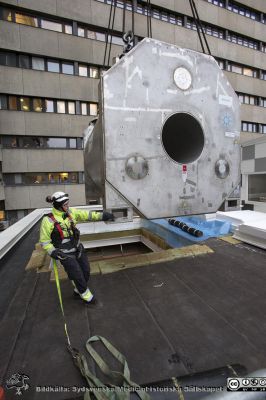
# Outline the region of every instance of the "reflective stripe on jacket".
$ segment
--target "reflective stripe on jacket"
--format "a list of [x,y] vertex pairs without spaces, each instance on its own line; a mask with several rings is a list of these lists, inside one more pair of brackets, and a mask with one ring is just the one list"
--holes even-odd
[[[57,248],[61,248],[68,252],[68,251],[72,252],[76,250],[73,246],[72,238],[71,233],[71,219],[67,217],[64,220],[65,212],[53,208],[52,213],[54,217],[60,225],[64,236],[64,240],[60,239],[60,235],[55,225],[53,220],[47,214],[42,220],[40,231],[40,243],[45,250],[50,254]],[[82,210],[80,210],[73,208],[69,208],[68,212],[70,215],[74,224],[84,221],[98,221],[102,220],[102,212]],[[59,237],[59,240],[55,239]]]

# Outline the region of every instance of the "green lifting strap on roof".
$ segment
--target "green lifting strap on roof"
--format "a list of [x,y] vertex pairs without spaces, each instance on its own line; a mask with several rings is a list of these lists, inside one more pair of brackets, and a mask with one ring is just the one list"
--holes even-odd
[[[86,343],[86,348],[90,355],[103,373],[109,380],[108,384],[103,383],[89,370],[86,358],[76,349],[72,347],[69,336],[64,311],[61,290],[56,260],[53,260],[53,265],[57,289],[61,309],[63,318],[66,337],[67,338],[68,348],[73,358],[75,364],[79,369],[81,373],[88,383],[88,389],[84,396],[84,400],[91,400],[91,395],[92,393],[97,400],[130,400],[130,393],[135,392],[141,400],[151,400],[150,396],[138,385],[130,380],[130,371],[125,357],[105,338],[97,335],[88,339]],[[91,344],[98,341],[101,342],[103,345],[122,366],[124,372],[112,371],[99,354],[94,350]],[[113,383],[118,380],[120,381],[120,386],[118,386]]]

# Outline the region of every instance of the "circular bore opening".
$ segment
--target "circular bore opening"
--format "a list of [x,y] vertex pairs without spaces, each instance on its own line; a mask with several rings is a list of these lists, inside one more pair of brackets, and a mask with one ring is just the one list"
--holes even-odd
[[177,113],[170,116],[164,123],[162,131],[162,142],[166,152],[172,160],[181,164],[187,164],[196,160],[200,155],[204,146],[204,134],[201,126],[195,117],[187,113]]

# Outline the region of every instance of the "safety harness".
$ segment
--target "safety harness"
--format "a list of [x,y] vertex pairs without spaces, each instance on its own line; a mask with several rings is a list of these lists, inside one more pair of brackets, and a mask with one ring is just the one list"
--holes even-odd
[[[68,238],[70,239],[73,246],[79,253],[78,254],[78,258],[80,257],[82,250],[82,246],[80,246],[80,232],[77,227],[76,227],[72,217],[69,213],[66,213],[66,219],[67,217],[70,221],[70,229],[66,226],[69,236]],[[55,229],[56,229],[60,237],[60,239],[59,239],[61,243],[65,239],[63,231],[60,224],[52,213],[49,213],[47,216],[53,221]]]
[[[52,213],[49,213],[47,216],[53,221],[54,225],[54,226],[57,230],[59,233],[61,240],[65,239],[64,238],[64,235],[61,227],[59,223],[56,219]],[[70,216],[69,217],[72,219]]]
[[[88,387],[83,400],[92,400],[91,394],[98,400],[130,400],[130,395],[132,392],[136,393],[141,400],[151,400],[151,399],[148,393],[130,379],[130,371],[126,359],[108,340],[103,337],[96,335],[89,338],[86,343],[86,348],[88,352],[102,372],[108,378],[109,382],[105,384],[101,381],[89,370],[87,361],[84,355],[80,353],[77,349],[72,347],[68,331],[64,310],[56,259],[53,261],[53,265],[57,289],[64,325],[67,342],[67,350],[71,353],[74,363],[79,369],[82,375],[86,380],[88,384]],[[103,345],[122,366],[124,372],[113,371],[93,348],[90,344],[98,341],[101,342]],[[113,383],[119,380],[120,386]]]

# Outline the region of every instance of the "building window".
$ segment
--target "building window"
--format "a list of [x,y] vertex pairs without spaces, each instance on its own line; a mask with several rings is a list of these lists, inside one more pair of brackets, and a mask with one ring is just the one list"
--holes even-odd
[[16,67],[17,62],[16,61],[16,54],[14,53],[2,51],[0,51],[0,64],[6,66]]
[[44,59],[39,57],[32,57],[32,68],[38,70],[43,70],[43,71],[45,70],[45,66]]
[[[91,115],[98,115],[98,104],[96,103],[83,102],[71,100],[58,100],[39,98],[35,98],[23,96],[16,96],[0,94],[0,109],[41,112],[65,114],[66,113],[74,115],[74,114]],[[55,109],[55,103],[57,107]]]
[[68,113],[71,114],[75,114],[75,102],[72,102],[68,101]]
[[242,69],[241,67],[236,65],[232,65],[231,68],[231,72],[239,74],[242,74]]
[[78,27],[78,36],[83,37],[85,37],[85,29],[81,27]]
[[69,148],[74,149],[78,148],[77,147],[77,139],[75,138],[70,138],[69,141]]
[[37,27],[38,25],[38,23],[37,18],[30,16],[25,14],[15,13],[15,21],[16,23],[30,26]]
[[265,134],[266,134],[266,124],[260,124],[260,133]]
[[2,135],[2,142],[3,148],[15,148],[46,149],[82,149],[82,138],[73,138],[51,137],[27,136],[8,136]]
[[17,97],[15,96],[8,96],[8,109],[11,110],[18,110],[17,99]]
[[81,102],[81,114],[83,115],[87,115],[88,114],[87,107],[87,103],[83,102]]
[[242,121],[242,131],[244,132],[257,133],[259,132],[258,128],[258,124],[257,123],[247,122]]
[[38,112],[42,112],[43,110],[43,104],[42,99],[34,98],[33,101],[33,111]]
[[63,113],[63,115],[66,111],[65,106],[65,101],[57,101],[57,113]]
[[42,19],[41,22],[41,28],[50,30],[54,31],[61,32],[63,31],[62,26],[62,24],[60,23],[48,20]]
[[95,67],[90,67],[89,70],[89,76],[92,78],[99,78],[99,68]]
[[52,112],[53,114],[54,110],[54,101],[52,100],[45,99],[45,112]]
[[266,202],[266,174],[251,174],[249,175],[248,176],[248,200],[251,201],[257,201]]
[[26,112],[30,111],[30,99],[27,97],[20,97],[19,102],[20,100],[20,110],[22,111],[26,111]]
[[27,55],[20,54],[19,57],[19,65],[21,68],[25,68],[29,69],[30,67],[30,57]]
[[5,95],[0,95],[0,109],[4,110],[7,109],[7,96]]
[[12,22],[12,15],[11,10],[5,8],[1,8],[0,12],[2,13],[0,14],[2,19],[5,21]]
[[50,72],[55,72],[59,73],[60,69],[59,62],[54,60],[48,60],[47,63],[47,70]]
[[82,173],[74,172],[57,172],[41,173],[36,172],[36,173],[11,174],[4,174],[4,181],[6,185],[36,185],[40,184],[44,185],[51,184],[72,184],[83,183],[83,177]]
[[91,103],[89,106],[89,110],[90,110],[89,114],[95,116],[98,114],[98,109],[97,104],[95,104]]
[[66,138],[48,138],[46,142],[46,147],[49,148],[66,148]]
[[79,65],[79,75],[82,76],[86,76],[87,78],[88,74],[88,67],[85,65]]
[[74,73],[74,67],[73,63],[62,63],[62,73],[65,74],[73,75]]
[[73,29],[71,25],[69,25],[65,24],[64,27],[65,28],[64,31],[66,34],[72,34],[73,33]]

